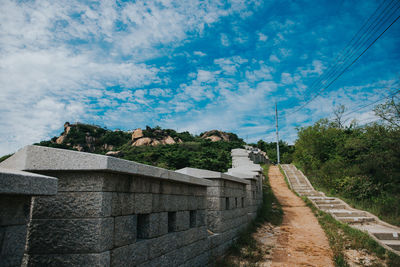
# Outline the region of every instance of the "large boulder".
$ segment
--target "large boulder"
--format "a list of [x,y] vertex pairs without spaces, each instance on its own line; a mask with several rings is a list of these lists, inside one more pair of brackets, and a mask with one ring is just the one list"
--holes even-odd
[[221,141],[223,139],[221,137],[214,135],[210,136],[204,138],[207,139],[208,139],[212,141],[213,142]]
[[170,144],[168,145],[173,144],[174,144],[176,143],[174,139],[170,136],[167,136],[167,137],[163,139],[162,143],[166,144]]
[[228,141],[226,142],[232,141],[231,138],[231,136],[232,134],[225,132],[217,130],[212,130],[210,131],[204,132],[201,136],[201,138],[211,140],[212,142],[223,141]]
[[134,146],[143,146],[150,145],[152,143],[152,139],[147,137],[143,137],[143,138],[138,139],[131,145]]
[[143,137],[144,136],[143,133],[142,129],[140,128],[136,129],[132,134],[132,141],[134,141],[138,139]]
[[123,153],[120,151],[110,151],[105,154],[107,156],[119,157],[123,156]]

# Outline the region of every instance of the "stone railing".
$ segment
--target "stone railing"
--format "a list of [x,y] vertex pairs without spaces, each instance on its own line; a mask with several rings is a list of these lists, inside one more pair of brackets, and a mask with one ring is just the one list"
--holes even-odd
[[[223,254],[239,233],[255,215],[262,198],[261,185],[263,177],[259,165],[242,165],[229,171],[237,175],[187,168],[175,172],[164,169],[106,156],[37,146],[27,146],[0,164],[1,168],[38,173],[29,175],[40,177],[50,176],[58,178],[58,194],[51,196],[33,196],[26,243],[22,266],[206,266],[212,263],[215,257]],[[0,261],[3,265],[3,257]]]

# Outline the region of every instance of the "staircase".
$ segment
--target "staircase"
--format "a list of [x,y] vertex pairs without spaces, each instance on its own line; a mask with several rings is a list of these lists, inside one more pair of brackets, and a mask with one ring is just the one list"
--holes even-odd
[[384,247],[399,255],[400,255],[400,241],[399,237],[400,233],[400,228],[389,224],[380,220],[380,219],[371,213],[353,208],[339,198],[325,196],[323,192],[316,191],[311,184],[305,175],[292,164],[280,164],[287,178],[291,189],[301,196],[306,196],[318,208],[332,215],[337,220],[348,224],[352,227],[366,232],[374,239]]

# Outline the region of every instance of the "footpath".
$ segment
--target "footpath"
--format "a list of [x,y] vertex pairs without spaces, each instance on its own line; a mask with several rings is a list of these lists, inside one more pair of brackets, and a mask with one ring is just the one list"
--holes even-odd
[[334,266],[332,258],[333,253],[330,248],[326,235],[312,212],[299,197],[294,194],[288,187],[284,180],[284,177],[277,166],[271,166],[268,174],[271,187],[284,212],[283,221],[277,234],[277,238],[276,243],[272,251],[272,261],[267,266],[308,266],[325,267]]
[[305,175],[292,164],[282,164],[281,166],[285,174],[292,189],[302,196],[305,196],[314,203],[315,206],[324,211],[330,214],[337,220],[348,224],[352,227],[366,232],[374,239],[384,247],[400,256],[400,228],[389,224],[381,220],[371,213],[361,210],[354,209],[345,202],[338,198],[330,197],[326,197],[324,193],[315,190]]

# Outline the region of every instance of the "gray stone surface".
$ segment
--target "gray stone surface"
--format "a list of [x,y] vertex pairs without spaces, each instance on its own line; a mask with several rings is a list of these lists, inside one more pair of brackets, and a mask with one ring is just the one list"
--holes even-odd
[[176,212],[176,226],[175,231],[181,231],[189,229],[190,224],[189,215],[190,214],[189,211],[180,211]]
[[31,197],[22,195],[10,195],[0,194],[0,226],[17,225],[25,224],[28,222],[30,207]]
[[18,151],[12,156],[6,160],[0,163],[0,167],[4,168],[8,168],[16,170],[35,171],[100,171],[121,173],[138,175],[157,178],[161,180],[166,180],[191,184],[206,186],[211,183],[206,180],[197,178],[160,168],[146,165],[126,160],[96,154],[80,152],[68,150],[30,145],[23,148]]
[[176,231],[176,236],[177,246],[179,247],[183,247],[196,241],[207,237],[207,228],[205,227],[197,227],[195,228],[191,228],[185,231],[177,232]]
[[118,247],[134,243],[136,241],[137,231],[137,216],[135,215],[130,215],[126,216],[118,216],[114,218],[114,247]]
[[56,267],[87,266],[93,266],[110,267],[110,252],[106,251],[101,253],[85,254],[56,254],[40,255],[42,254],[34,255],[25,255],[23,261],[22,267],[40,267],[44,266],[49,267]]
[[34,195],[53,195],[57,193],[57,178],[16,170],[0,168],[0,194],[11,194]]
[[169,233],[169,234],[161,236],[160,237],[149,240],[148,244],[149,250],[149,258],[153,259],[165,254],[176,249],[177,247],[177,239],[176,241],[177,235],[174,233]]
[[14,225],[16,226],[0,227],[0,231],[2,234],[0,240],[0,266],[8,267],[9,266],[20,266],[21,262],[24,252],[24,248],[26,237],[27,228],[26,225]]
[[137,266],[142,263],[149,259],[149,240],[143,240],[138,242],[125,246],[113,249],[111,252],[111,266],[115,267],[119,267],[124,266],[124,267],[133,266]]
[[113,216],[117,216],[134,214],[135,212],[135,194],[133,193],[123,193],[113,192],[112,194],[111,215]]
[[257,174],[251,171],[247,171],[241,170],[229,169],[231,170],[228,170],[227,174],[244,179],[249,180],[257,180]]
[[135,196],[135,202],[134,200],[135,206],[135,213],[139,214],[143,214],[152,212],[152,203],[153,199],[152,194],[148,193],[136,193]]
[[112,196],[110,192],[59,192],[56,196],[34,197],[32,203],[32,219],[48,219],[52,218],[57,219],[82,218],[83,217],[88,218],[109,217],[111,214],[111,204]]
[[139,214],[138,217],[138,239],[148,239],[157,237],[168,233],[168,213],[166,212],[159,212],[161,213]]
[[187,167],[182,169],[175,171],[181,173],[200,178],[211,179],[222,179],[232,181],[238,183],[248,184],[249,182],[240,178],[236,177],[226,174],[218,172],[201,169]]
[[113,245],[113,237],[114,219],[110,218],[98,218],[94,219],[70,219],[48,220],[43,219],[33,220],[29,223],[28,240],[28,245],[27,250],[29,254],[33,254],[82,253],[96,253],[111,249]]

